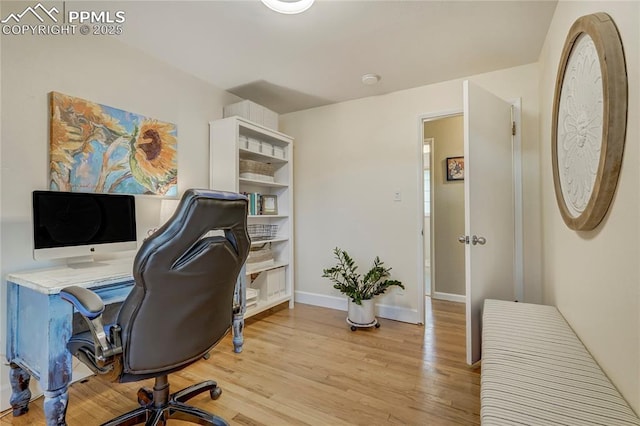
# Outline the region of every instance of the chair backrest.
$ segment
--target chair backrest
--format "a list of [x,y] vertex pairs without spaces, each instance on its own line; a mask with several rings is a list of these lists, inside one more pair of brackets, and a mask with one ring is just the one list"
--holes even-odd
[[[133,268],[135,283],[133,289],[121,307],[117,322],[122,328],[123,374],[148,375],[176,370],[200,358],[228,333],[232,323],[234,290],[238,276],[249,252],[250,242],[246,227],[248,206],[246,197],[233,193],[190,189],[185,192],[172,218],[143,243],[136,256]],[[208,231],[223,230],[224,236],[207,236]]]

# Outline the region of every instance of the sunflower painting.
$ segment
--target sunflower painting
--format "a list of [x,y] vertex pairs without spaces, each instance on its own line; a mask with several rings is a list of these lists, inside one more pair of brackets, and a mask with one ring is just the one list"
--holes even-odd
[[80,192],[145,194],[177,196],[177,129],[175,124],[163,122],[132,113],[51,91],[50,152],[50,188],[54,190]]

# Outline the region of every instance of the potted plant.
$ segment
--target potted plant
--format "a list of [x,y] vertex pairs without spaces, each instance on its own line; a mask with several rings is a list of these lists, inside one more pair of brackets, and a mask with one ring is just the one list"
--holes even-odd
[[379,325],[375,317],[375,311],[374,296],[382,294],[391,286],[398,286],[405,289],[401,281],[388,279],[392,268],[385,268],[383,263],[378,256],[374,259],[372,268],[363,276],[357,272],[358,267],[346,251],[336,247],[333,252],[338,263],[333,267],[324,269],[322,277],[328,278],[334,283],[333,287],[348,297],[348,313],[347,322],[351,325],[351,329],[355,331],[357,327],[369,327],[374,326],[378,329]]

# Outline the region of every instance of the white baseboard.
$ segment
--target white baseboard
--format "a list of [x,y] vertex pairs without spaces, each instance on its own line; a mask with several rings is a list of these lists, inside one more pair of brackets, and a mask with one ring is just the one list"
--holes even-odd
[[339,297],[300,291],[295,291],[295,302],[339,310],[343,311],[347,311],[347,297]]
[[417,309],[412,309],[395,306],[378,304],[376,306],[378,316],[382,318],[392,319],[393,320],[415,324],[423,324],[425,319],[419,319]]
[[464,295],[455,294],[440,292],[435,292],[432,294],[432,298],[434,299],[450,301],[460,303],[466,303],[466,296]]
[[[347,298],[319,294],[300,291],[295,291],[295,302],[334,309],[343,311],[347,311]],[[383,318],[416,324],[421,324],[425,320],[420,320],[416,309],[412,309],[380,304],[376,304],[377,316]]]
[[10,408],[11,406],[9,402],[9,399],[11,395],[12,391],[11,387],[9,383],[2,383],[0,386],[0,411],[3,411]]

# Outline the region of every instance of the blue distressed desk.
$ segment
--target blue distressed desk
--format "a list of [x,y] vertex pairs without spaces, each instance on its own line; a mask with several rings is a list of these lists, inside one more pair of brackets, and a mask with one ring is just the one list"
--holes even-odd
[[[11,366],[10,377],[12,389],[11,403],[14,417],[27,412],[30,397],[29,382],[31,377],[37,378],[44,393],[44,409],[47,426],[66,425],[65,416],[68,398],[68,386],[72,377],[72,356],[65,346],[72,334],[73,306],[60,298],[59,292],[62,288],[73,285],[91,288],[104,300],[105,305],[123,301],[133,287],[132,258],[122,258],[117,260],[99,261],[88,267],[72,267],[66,266],[11,274],[7,276],[7,358]],[[241,352],[243,340],[242,334],[245,305],[244,296],[244,268],[240,276],[236,302],[240,307],[234,317],[234,352]]]

